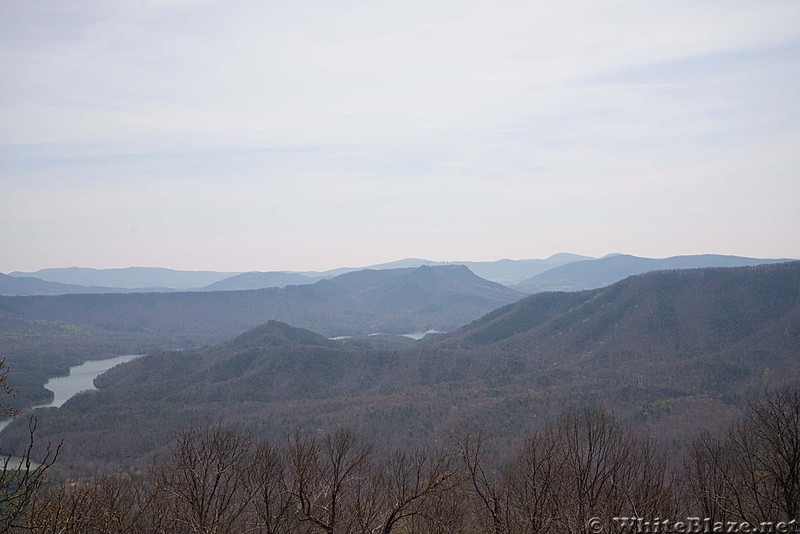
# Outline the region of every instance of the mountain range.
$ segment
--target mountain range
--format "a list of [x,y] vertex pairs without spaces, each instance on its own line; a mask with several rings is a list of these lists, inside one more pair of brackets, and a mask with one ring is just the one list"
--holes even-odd
[[[69,366],[114,354],[139,354],[165,348],[189,348],[221,342],[270,320],[279,320],[310,329],[330,337],[376,334],[409,334],[431,330],[450,331],[524,295],[506,287],[477,277],[464,266],[423,266],[415,268],[355,271],[310,284],[254,290],[228,291],[69,295],[0,297],[0,354],[6,355],[15,373],[15,383],[22,388],[17,400],[23,405],[44,400],[48,394],[43,387],[47,377],[66,373]],[[383,338],[388,345],[399,345]]]
[[81,286],[98,286],[112,288],[133,290],[152,289],[178,289],[187,290],[206,286],[223,279],[241,273],[231,272],[201,271],[187,271],[149,267],[136,267],[100,269],[77,267],[67,268],[50,268],[32,272],[13,272],[8,275],[15,277],[32,277],[51,282]]
[[589,257],[566,253],[559,253],[545,259],[502,260],[482,262],[436,262],[423,259],[411,258],[359,268],[344,267],[323,271],[279,271],[232,273],[209,271],[183,271],[161,268],[132,267],[119,269],[61,268],[44,269],[34,272],[13,272],[8,275],[0,275],[0,295],[18,296],[23,295],[51,295],[81,293],[103,293],[186,291],[190,290],[215,291],[246,290],[309,284],[359,270],[385,270],[431,266],[465,265],[480,277],[505,285],[511,285],[548,269],[574,261],[589,259]]
[[26,276],[12,276],[0,273],[0,295],[11,296],[42,295],[73,294],[82,293],[86,294],[99,293],[112,293],[125,292],[125,289],[93,286],[87,286],[66,284],[58,282],[47,281],[39,278]]
[[[701,430],[719,430],[735,417],[746,399],[780,382],[800,378],[800,261],[751,267],[692,269],[656,272],[633,276],[605,288],[577,292],[536,294],[499,308],[452,332],[427,338],[407,350],[358,348],[285,323],[270,321],[226,342],[202,349],[158,352],[116,368],[97,379],[98,392],[75,397],[58,410],[43,411],[39,417],[44,439],[66,438],[65,461],[90,468],[106,464],[144,465],[163,448],[178,425],[201,421],[234,422],[267,437],[279,437],[298,428],[317,431],[348,425],[374,437],[377,446],[411,446],[444,440],[455,424],[483,425],[497,450],[516,445],[529,429],[541,425],[568,406],[603,405],[644,432],[658,436],[664,447],[677,447]],[[440,268],[421,268],[404,277],[401,270],[390,275],[414,287],[447,271]],[[364,296],[379,293],[389,302],[398,298],[386,285],[372,285],[373,270],[359,285]],[[3,445],[9,452],[24,442],[24,425],[15,423],[5,431]],[[354,280],[344,277],[338,286],[343,292]]]
[[597,259],[587,259],[564,264],[532,276],[518,283],[509,285],[514,289],[528,294],[550,291],[577,291],[605,287],[630,276],[654,271],[714,267],[735,267],[792,261],[788,259],[766,259],[710,254],[699,255],[677,256],[660,259],[646,258],[623,254],[615,254]]
[[230,291],[241,290],[262,289],[274,287],[284,287],[288,285],[304,285],[314,283],[322,278],[313,278],[299,273],[270,271],[271,272],[248,272],[228,277],[203,287],[199,290],[206,291]]
[[708,254],[655,259],[619,254],[610,255],[599,259],[567,253],[559,253],[545,259],[500,260],[485,262],[435,262],[423,259],[411,258],[360,268],[339,268],[318,272],[271,271],[265,272],[228,273],[209,271],[181,271],[159,268],[90,269],[82,268],[46,269],[34,272],[14,272],[9,275],[0,275],[0,294],[8,296],[143,292],[248,290],[311,284],[321,280],[360,270],[383,270],[429,266],[464,265],[478,276],[525,293],[534,293],[546,291],[573,291],[605,286],[631,275],[657,270],[710,267],[730,267],[789,261],[785,259],[762,259]]
[[451,330],[523,295],[504,286],[479,278],[463,266],[422,267],[415,268],[355,271],[311,284],[254,290],[232,291],[40,296],[0,297],[0,312],[27,320],[62,321],[112,332],[142,333],[185,345],[195,345],[219,341],[270,320],[286,321],[331,336],[368,334],[379,332],[399,334],[431,329]]

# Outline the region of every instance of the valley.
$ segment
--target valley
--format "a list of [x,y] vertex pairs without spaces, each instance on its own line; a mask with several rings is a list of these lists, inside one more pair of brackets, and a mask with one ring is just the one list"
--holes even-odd
[[[466,422],[484,427],[498,453],[518,447],[521,439],[569,407],[602,406],[657,439],[677,455],[700,430],[718,432],[737,417],[747,400],[773,385],[800,378],[797,363],[800,345],[800,261],[754,267],[665,271],[631,277],[607,287],[589,291],[533,295],[501,307],[450,333],[431,335],[409,345],[372,346],[371,336],[336,340],[273,319],[220,345],[158,351],[110,370],[96,379],[98,391],[71,399],[62,408],[40,414],[40,443],[65,439],[62,457],[69,469],[144,467],[154,458],[164,454],[174,432],[182,426],[211,421],[237,425],[274,440],[298,428],[316,433],[345,425],[373,437],[378,449],[440,442],[457,426]],[[375,271],[362,278],[353,273],[338,285],[364,295],[384,294],[381,275]],[[24,424],[8,426],[0,442],[8,453],[25,443]],[[421,272],[402,270],[387,275],[405,283]]]
[[800,2],[478,1],[425,2],[148,0],[132,2],[3,0],[0,10],[0,496],[0,534],[633,534],[737,532],[768,534],[800,531],[800,131]]
[[[117,365],[132,360],[142,355],[124,355],[100,360],[90,360],[83,364],[71,367],[67,376],[53,377],[44,384],[44,388],[53,393],[53,400],[42,404],[31,406],[29,410],[35,410],[39,408],[59,407],[72,397],[79,393],[96,389],[94,383],[95,378],[109,369]],[[14,419],[10,417],[0,422],[0,432]]]

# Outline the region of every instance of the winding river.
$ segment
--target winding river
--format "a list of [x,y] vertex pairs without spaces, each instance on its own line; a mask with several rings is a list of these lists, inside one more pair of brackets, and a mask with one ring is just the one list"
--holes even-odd
[[[101,360],[91,360],[79,365],[71,367],[67,376],[52,378],[43,386],[54,393],[54,398],[50,402],[33,406],[32,408],[60,407],[69,399],[79,392],[97,389],[94,385],[94,379],[104,372],[119,364],[141,357],[143,355],[124,355]],[[0,422],[0,431],[11,422],[13,418],[8,418]]]

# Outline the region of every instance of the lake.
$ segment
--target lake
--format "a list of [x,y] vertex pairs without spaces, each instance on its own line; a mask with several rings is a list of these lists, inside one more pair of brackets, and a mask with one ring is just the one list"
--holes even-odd
[[[440,331],[432,329],[423,332],[421,331],[403,334],[396,334],[374,333],[368,334],[367,337],[371,336],[386,335],[393,335],[410,338],[417,341],[421,339],[430,334],[445,333]],[[328,339],[335,340],[340,340],[349,339],[356,336],[335,336]]]
[[52,378],[43,386],[54,393],[54,400],[48,403],[34,406],[34,408],[51,407],[60,407],[70,398],[79,392],[96,389],[94,385],[94,379],[99,375],[117,365],[137,358],[142,355],[124,355],[107,359],[88,361],[83,364],[71,367],[68,376]]
[[[54,393],[54,399],[50,402],[33,406],[33,408],[60,407],[70,398],[79,392],[97,389],[94,385],[94,379],[104,372],[119,364],[141,357],[141,355],[124,355],[106,359],[88,361],[80,365],[71,367],[67,376],[52,378],[43,386]],[[13,420],[9,418],[0,422],[0,431]]]

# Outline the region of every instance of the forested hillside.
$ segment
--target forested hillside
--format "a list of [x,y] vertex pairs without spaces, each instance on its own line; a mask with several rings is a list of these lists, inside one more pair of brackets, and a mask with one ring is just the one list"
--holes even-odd
[[[739,413],[744,401],[767,387],[800,376],[800,262],[757,267],[659,272],[630,278],[607,288],[585,292],[535,295],[498,310],[465,327],[409,349],[363,349],[273,321],[226,343],[209,348],[155,353],[117,368],[96,380],[102,391],[76,397],[59,409],[40,413],[42,439],[66,438],[63,456],[70,468],[81,469],[95,465],[144,465],[164,448],[172,432],[181,425],[201,421],[236,422],[259,435],[278,436],[296,429],[330,429],[345,425],[373,436],[377,448],[435,442],[460,423],[483,424],[496,440],[492,445],[501,451],[516,446],[526,431],[537,428],[568,406],[603,406],[644,430],[657,432],[669,447],[678,447],[701,429],[718,430]],[[20,424],[6,429],[7,451],[21,445],[24,437]]]
[[52,296],[48,297],[0,297],[0,354],[6,354],[23,388],[19,398],[24,404],[47,397],[42,387],[47,377],[66,373],[69,366],[91,359],[121,354],[140,354],[168,348],[188,348],[222,342],[270,320],[278,320],[311,329],[327,336],[364,335],[375,333],[405,334],[432,329],[442,331],[452,330],[492,310],[521,298],[522,294],[476,276],[463,266],[444,266],[353,272],[309,285],[246,291],[230,291]]
[[500,460],[487,432],[473,424],[458,425],[445,439],[409,449],[395,446],[387,451],[376,450],[372,440],[349,429],[297,431],[270,441],[239,428],[205,424],[184,426],[173,434],[169,448],[145,469],[98,473],[80,479],[57,482],[60,447],[53,447],[41,466],[26,464],[19,470],[6,469],[0,473],[0,528],[42,532],[253,532],[278,534],[323,532],[428,534],[432,533],[497,534],[617,532],[660,530],[724,532],[728,531],[789,532],[800,512],[800,465],[795,461],[800,451],[800,383],[770,389],[750,402],[739,420],[722,439],[705,433],[695,438],[681,457],[671,454],[636,424],[623,424],[609,412],[597,408],[565,409],[556,419],[525,435],[523,443]]
[[477,277],[463,266],[424,267],[378,271],[357,271],[308,285],[247,291],[156,293],[113,295],[67,295],[48,297],[0,297],[0,313],[25,320],[63,321],[84,326],[90,326],[112,333],[130,333],[156,336],[177,346],[188,346],[221,341],[270,320],[280,320],[311,329],[328,336],[367,334],[375,332],[403,333],[430,329],[451,330],[493,309],[518,299],[522,295],[503,286]]
[[549,291],[580,291],[608,286],[629,276],[660,270],[665,270],[720,267],[737,267],[786,262],[788,259],[766,259],[710,254],[679,256],[658,259],[639,257],[626,254],[614,254],[603,258],[578,261],[555,267],[510,286],[516,290],[531,294]]

